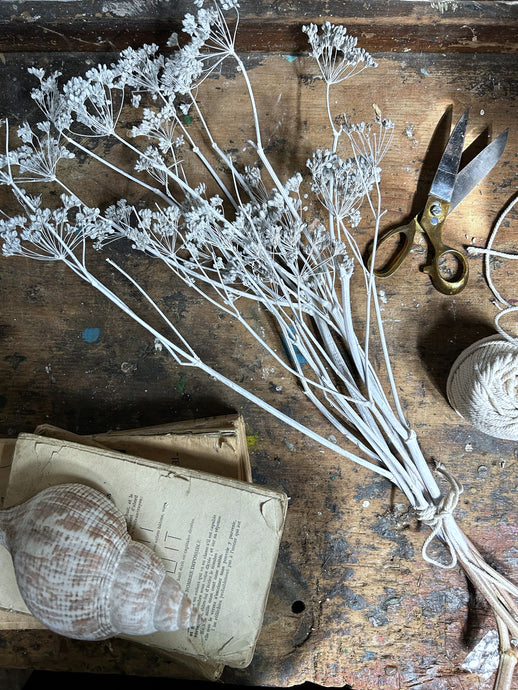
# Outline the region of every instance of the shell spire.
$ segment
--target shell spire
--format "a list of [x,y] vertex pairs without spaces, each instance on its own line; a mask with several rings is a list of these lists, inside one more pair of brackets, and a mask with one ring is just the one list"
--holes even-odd
[[104,494],[84,484],[70,483],[46,488],[24,503],[0,512],[0,543],[10,551],[20,592],[30,612],[50,629],[70,638],[89,640],[105,639],[119,634],[144,635],[159,631],[172,631],[197,625],[201,622],[198,611],[176,581],[166,571],[161,559],[148,547],[131,539],[124,516]]
[[193,604],[189,597],[187,597],[176,580],[166,574],[158,593],[154,616],[154,621],[155,629],[164,631],[194,627],[201,624],[203,620],[198,610]]

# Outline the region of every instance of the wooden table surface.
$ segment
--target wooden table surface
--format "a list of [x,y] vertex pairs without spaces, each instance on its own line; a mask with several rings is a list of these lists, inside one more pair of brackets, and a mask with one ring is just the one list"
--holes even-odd
[[[493,681],[461,671],[463,659],[494,622],[483,601],[473,593],[460,569],[440,570],[425,564],[420,553],[426,535],[402,497],[387,481],[341,459],[196,370],[179,368],[166,354],[155,350],[151,336],[59,264],[0,258],[0,434],[14,436],[47,421],[79,434],[154,424],[239,410],[247,422],[254,481],[283,489],[290,497],[288,517],[261,635],[252,664],[244,670],[225,669],[225,682],[288,687],[306,681],[361,690],[408,688],[490,690]],[[503,160],[447,221],[447,242],[453,246],[484,245],[499,213],[516,192],[518,168],[516,4],[495,2],[336,2],[242,2],[243,51],[256,94],[269,153],[282,177],[302,169],[310,150],[330,143],[324,110],[324,91],[298,32],[303,23],[328,17],[342,20],[378,60],[379,66],[336,88],[336,106],[357,119],[370,119],[374,102],[396,124],[383,172],[384,228],[409,218],[421,199],[417,182],[430,182],[430,142],[442,117],[450,108],[455,119],[470,107],[467,143],[511,127]],[[438,293],[420,270],[426,247],[418,244],[401,272],[379,284],[386,333],[401,399],[427,458],[441,460],[465,487],[456,512],[462,526],[489,561],[514,581],[518,580],[517,445],[479,433],[451,409],[445,395],[446,378],[456,357],[465,347],[494,331],[495,310],[480,258],[470,258],[470,281],[466,290],[453,298]],[[26,67],[40,65],[70,74],[112,58],[117,48],[151,39],[164,42],[188,3],[41,2],[0,4],[0,115],[8,115],[13,125],[34,113]],[[317,417],[299,388],[245,332],[151,261],[120,248],[118,253],[183,330],[203,358],[285,412],[328,435],[332,433]],[[182,672],[166,658],[123,640],[82,644],[42,630],[0,630],[0,666],[178,677]],[[251,126],[240,80],[225,70],[207,84],[205,103],[221,142],[240,149]],[[120,182],[105,174],[88,177],[86,193],[93,200],[125,193]],[[505,297],[518,300],[516,269],[510,261],[495,267],[494,278]],[[516,213],[502,228],[498,248],[516,248]],[[246,303],[242,311],[251,324],[269,327],[267,316]],[[373,232],[366,217],[358,230],[358,243],[365,248]],[[91,256],[91,267],[110,277],[102,255]],[[85,329],[97,329],[94,343],[85,338]],[[6,191],[0,188],[0,207],[8,207]]]

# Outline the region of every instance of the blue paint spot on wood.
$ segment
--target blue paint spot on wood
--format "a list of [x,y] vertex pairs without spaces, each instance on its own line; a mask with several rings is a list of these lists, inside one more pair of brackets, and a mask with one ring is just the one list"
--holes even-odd
[[290,63],[295,61],[296,59],[297,61],[297,56],[295,55],[289,55],[285,54],[281,56]]
[[[293,352],[299,364],[302,365],[308,363],[304,356],[293,342],[289,343],[293,349]],[[282,342],[286,353],[291,360],[292,357],[292,352],[290,347],[284,336],[282,336]],[[290,332],[294,334],[295,330],[293,326],[289,327]]]
[[98,341],[101,333],[101,328],[93,327],[83,329],[82,337],[85,342],[90,343],[94,343]]

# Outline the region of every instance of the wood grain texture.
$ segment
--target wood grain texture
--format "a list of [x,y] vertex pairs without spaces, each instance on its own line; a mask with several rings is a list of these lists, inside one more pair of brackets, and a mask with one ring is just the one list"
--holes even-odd
[[[413,2],[406,0],[298,0],[294,2],[286,0],[243,0],[240,4],[240,29],[237,46],[244,51],[277,51],[282,52],[307,51],[307,43],[300,31],[301,26],[311,21],[319,23],[327,19],[344,24],[360,38],[365,49],[373,51],[478,52],[516,53],[517,47],[518,13],[513,2],[460,0],[432,2],[425,0]],[[114,2],[110,0],[56,2],[52,0],[35,0],[31,2],[0,3],[0,52],[10,52],[23,44],[25,51],[103,51],[123,48],[130,44],[149,42],[165,43],[171,32],[181,30],[182,18],[187,11],[192,12],[192,4],[187,0],[155,0]]]
[[[420,551],[427,532],[419,526],[402,497],[386,481],[334,456],[195,370],[178,368],[164,353],[156,351],[149,336],[61,266],[4,257],[0,261],[0,369],[2,379],[0,433],[14,435],[47,421],[80,434],[155,424],[172,420],[239,410],[247,421],[254,481],[283,489],[290,497],[287,523],[264,623],[254,659],[246,670],[225,670],[225,682],[286,687],[308,681],[334,688],[348,683],[356,690],[416,688],[430,690],[489,690],[493,683],[460,670],[465,655],[494,624],[484,603],[470,590],[460,570],[435,570],[423,562]],[[516,466],[518,454],[512,443],[495,440],[476,431],[456,415],[445,399],[445,381],[455,357],[469,344],[492,332],[495,312],[479,259],[471,259],[468,289],[454,298],[438,294],[421,271],[427,245],[417,243],[403,270],[379,284],[387,337],[402,401],[427,458],[441,460],[465,486],[456,512],[463,527],[492,563],[516,582],[518,519]],[[384,228],[408,218],[423,199],[419,183],[431,180],[430,164],[438,155],[428,147],[441,117],[450,106],[455,117],[471,106],[468,143],[511,126],[510,139],[501,163],[448,220],[445,239],[454,247],[484,243],[497,215],[516,190],[518,143],[516,124],[517,87],[514,55],[477,53],[378,53],[379,66],[337,89],[335,105],[355,118],[370,118],[374,102],[396,123],[394,139],[385,161],[383,182]],[[215,311],[151,260],[134,257],[122,246],[114,249],[118,260],[133,269],[205,359],[275,405],[326,435],[333,433],[316,415],[298,388],[234,321]],[[309,60],[251,53],[248,61],[270,157],[284,177],[302,168],[310,150],[330,142],[323,109],[323,89]],[[169,660],[124,641],[86,644],[63,639],[44,631],[0,631],[0,666],[182,677]],[[223,147],[239,150],[249,134],[250,116],[240,83],[231,72],[223,72],[206,84],[208,116]],[[16,85],[14,103],[5,89],[0,95],[1,111],[17,117],[32,113],[23,66],[39,62],[67,71],[100,58],[97,54],[36,55],[6,52],[0,67],[0,83]],[[83,192],[95,199],[126,193],[125,183],[102,174],[91,176]],[[494,275],[503,294],[517,298],[515,267],[501,263]],[[242,311],[251,324],[271,332],[268,316],[245,304]],[[516,240],[516,218],[503,228],[498,247],[512,249]],[[361,248],[366,247],[373,231],[366,215],[357,233]],[[113,277],[100,255],[92,254],[90,264],[110,281]],[[86,328],[98,328],[98,338],[88,343],[83,337]],[[135,293],[123,286],[124,296],[134,301]]]

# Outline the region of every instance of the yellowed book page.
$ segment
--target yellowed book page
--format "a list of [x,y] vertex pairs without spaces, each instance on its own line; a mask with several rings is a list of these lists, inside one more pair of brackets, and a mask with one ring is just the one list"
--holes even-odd
[[[41,624],[31,616],[21,596],[14,577],[11,557],[5,548],[0,547],[0,608],[5,610],[0,612],[0,620],[6,621],[5,626],[0,625],[1,629],[9,629],[9,620],[13,623],[15,629],[20,627],[22,621],[26,621],[28,628],[41,628]],[[0,508],[4,508],[10,474],[16,441],[16,439],[2,438],[0,442]],[[13,616],[9,619],[9,613]],[[19,612],[22,616],[18,617]]]
[[44,625],[30,614],[17,611],[12,611],[2,610],[0,613],[0,630],[20,630],[41,629],[45,629]]
[[286,515],[287,497],[279,491],[184,468],[176,468],[131,456],[24,433],[17,440],[5,505],[19,504],[47,486],[74,480],[90,485],[110,495],[126,518],[133,538],[148,544],[163,560],[167,569],[200,608],[205,620],[202,626],[193,630],[154,634],[136,639],[144,644],[235,667],[244,667],[250,663],[261,626]]
[[[6,549],[0,547],[0,607],[7,610],[0,612],[0,629],[41,628],[42,624],[31,616],[18,590],[12,569],[12,560]],[[0,443],[0,508],[4,507],[10,473],[16,440],[11,438],[1,438]]]
[[252,481],[251,468],[244,421],[241,415],[224,415],[195,420],[178,422],[138,429],[114,431],[86,436],[79,436],[49,425],[41,425],[35,430],[37,434],[94,445],[169,464],[195,469],[245,481]]

